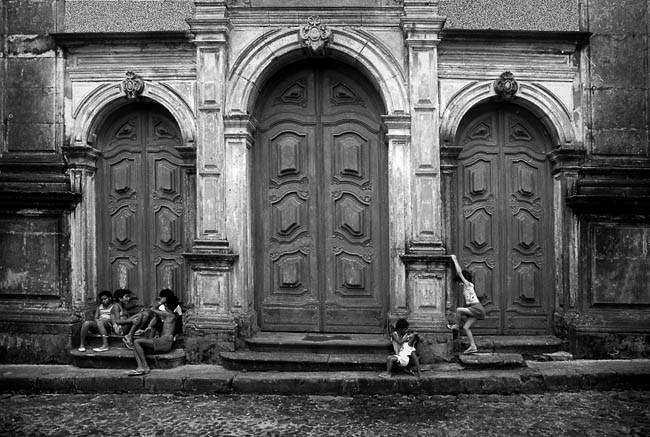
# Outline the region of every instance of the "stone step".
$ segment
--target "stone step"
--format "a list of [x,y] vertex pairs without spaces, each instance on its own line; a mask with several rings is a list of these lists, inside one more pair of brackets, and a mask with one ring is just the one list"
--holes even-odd
[[[474,338],[480,353],[513,353],[520,354],[527,359],[532,359],[536,356],[564,351],[568,348],[568,342],[552,335],[514,336],[476,336],[475,334]],[[463,351],[470,345],[465,336],[460,337],[458,351]]]
[[477,369],[502,368],[510,368],[525,367],[527,366],[526,362],[521,354],[513,353],[476,353],[472,354],[463,354],[459,355],[459,360],[462,365],[468,368]]
[[[136,367],[136,362],[134,356],[133,351],[123,347],[113,347],[104,352],[94,352],[92,348],[86,347],[86,352],[79,352],[77,348],[72,349],[70,352],[73,364],[80,368],[126,369],[132,369]],[[156,369],[169,369],[178,367],[185,364],[185,350],[182,348],[176,348],[167,353],[159,354],[147,354],[147,360],[150,367]]]
[[302,371],[341,371],[345,370],[368,371],[379,371],[386,368],[386,355],[355,353],[342,353],[330,354],[321,352],[315,353],[237,351],[233,352],[221,352],[220,355],[226,368],[233,370],[260,371],[285,371],[289,372]]
[[246,340],[249,351],[262,352],[278,352],[324,354],[353,354],[378,355],[384,357],[392,351],[391,342],[382,334],[336,334],[272,332],[260,332]]
[[[92,333],[87,335],[86,342],[86,349],[91,349],[95,347],[100,347],[102,343],[101,335],[94,333]],[[114,348],[123,348],[124,346],[123,339],[122,341],[123,335],[109,334],[108,341],[109,347]],[[175,347],[181,348],[185,348],[185,340],[183,335],[179,333],[176,337],[174,344]],[[142,337],[136,336],[133,338],[140,338]]]

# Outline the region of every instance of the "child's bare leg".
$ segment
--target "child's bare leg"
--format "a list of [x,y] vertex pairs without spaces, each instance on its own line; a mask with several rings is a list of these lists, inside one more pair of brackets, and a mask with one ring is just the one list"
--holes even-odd
[[470,347],[464,352],[474,351],[474,353],[477,349],[476,343],[475,343],[473,335],[470,328],[477,319],[473,317],[468,317],[463,327],[467,335],[468,339],[470,343]]
[[92,321],[85,321],[82,325],[80,337],[80,342],[79,351],[83,351],[85,350],[86,340],[89,330],[92,327],[97,327],[95,322],[94,320]]
[[108,331],[110,324],[110,320],[98,320],[97,323],[97,327],[99,332],[102,337],[102,348],[108,349]]
[[419,379],[421,376],[421,372],[420,367],[419,360],[416,353],[414,352],[412,352],[411,357],[412,360],[415,364],[417,370],[418,376]]
[[393,355],[387,357],[387,368],[385,373],[380,374],[380,377],[389,377],[391,376],[391,372],[395,363],[397,362],[397,357]]
[[153,349],[153,341],[148,339],[136,339],[134,343],[134,354],[136,361],[137,365],[137,369],[141,370],[150,371],[148,364],[146,360],[146,354],[144,349],[145,347]]

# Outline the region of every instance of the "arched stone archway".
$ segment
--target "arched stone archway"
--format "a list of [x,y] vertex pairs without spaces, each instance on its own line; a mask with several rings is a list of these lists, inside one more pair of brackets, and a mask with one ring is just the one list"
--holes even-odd
[[[269,31],[251,43],[233,62],[228,79],[228,90],[226,105],[226,113],[232,114],[253,112],[256,94],[260,91],[258,87],[280,67],[304,57],[303,47],[296,36],[296,31],[291,29]],[[337,29],[334,37],[328,48],[329,57],[359,67],[376,86],[383,100],[388,115],[408,112],[409,106],[405,72],[400,68],[400,64],[382,44],[368,34],[346,29]]]
[[[519,89],[513,102],[527,109],[537,117],[551,136],[554,147],[576,147],[579,140],[576,134],[568,108],[551,92],[541,85],[533,83],[519,82]],[[440,134],[443,147],[452,147],[461,121],[469,111],[476,106],[494,99],[496,95],[492,81],[483,81],[479,82],[472,82],[462,88],[450,99],[441,116]]]

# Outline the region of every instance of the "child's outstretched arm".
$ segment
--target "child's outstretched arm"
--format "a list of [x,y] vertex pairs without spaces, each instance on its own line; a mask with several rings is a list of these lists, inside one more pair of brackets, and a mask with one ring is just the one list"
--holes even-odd
[[454,266],[458,275],[461,280],[465,285],[469,284],[469,283],[463,275],[462,273],[462,269],[459,263],[455,254],[450,255],[450,256],[454,264]]

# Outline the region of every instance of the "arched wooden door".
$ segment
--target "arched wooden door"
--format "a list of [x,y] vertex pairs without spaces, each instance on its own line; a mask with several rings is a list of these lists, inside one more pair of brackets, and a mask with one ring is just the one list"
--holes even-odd
[[107,120],[100,134],[101,156],[98,163],[97,197],[98,259],[98,285],[100,289],[128,288],[138,296],[141,304],[146,305],[152,303],[162,288],[171,288],[178,296],[182,296],[185,273],[183,255],[185,244],[186,199],[188,186],[180,155],[177,148],[182,145],[180,133],[172,117],[164,108],[151,104],[129,104]]
[[258,112],[259,127],[254,153],[255,237],[256,295],[261,328],[265,330],[324,332],[382,332],[385,319],[385,295],[388,289],[387,200],[387,153],[381,128],[382,107],[374,91],[360,75],[345,66],[323,61],[295,64],[277,74],[260,96],[261,107]]
[[486,293],[487,319],[476,324],[477,332],[499,334],[547,334],[551,327],[551,308],[554,286],[553,262],[552,199],[552,181],[546,153],[550,150],[549,136],[537,119],[527,111],[514,105],[494,104],[481,106],[466,116],[459,128],[458,142],[462,149],[459,157],[458,178],[458,234],[456,250],[460,255],[462,265],[473,273],[477,294]]

